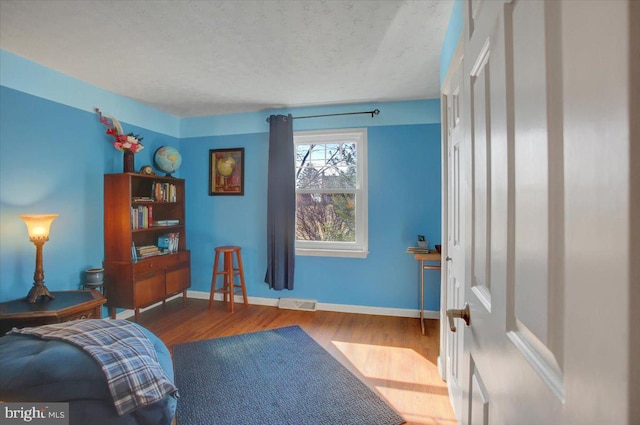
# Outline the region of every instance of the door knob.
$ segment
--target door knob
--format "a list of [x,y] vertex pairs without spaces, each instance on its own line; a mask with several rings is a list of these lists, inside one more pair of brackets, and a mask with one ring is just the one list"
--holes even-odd
[[445,258],[445,261],[452,261],[452,258],[448,256]]
[[457,329],[454,323],[454,318],[462,318],[465,322],[466,326],[470,326],[470,311],[469,304],[465,303],[463,309],[447,309],[447,315],[448,319],[450,328],[452,332],[456,332]]

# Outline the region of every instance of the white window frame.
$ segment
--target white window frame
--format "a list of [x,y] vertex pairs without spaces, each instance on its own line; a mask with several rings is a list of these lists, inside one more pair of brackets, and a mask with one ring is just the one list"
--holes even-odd
[[[301,241],[296,239],[296,255],[307,256],[314,256],[360,258],[367,258],[368,252],[368,183],[367,164],[368,160],[367,149],[367,128],[357,128],[355,129],[344,129],[309,131],[300,131],[294,132],[294,151],[297,152],[298,145],[313,144],[342,143],[345,139],[355,141],[357,154],[356,163],[356,189],[325,189],[326,193],[354,193],[356,201],[356,242]],[[296,189],[296,193],[318,193],[324,191],[316,189]]]

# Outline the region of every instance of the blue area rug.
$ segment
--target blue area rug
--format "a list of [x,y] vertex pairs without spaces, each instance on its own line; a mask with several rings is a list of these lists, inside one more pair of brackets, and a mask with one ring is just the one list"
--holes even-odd
[[173,347],[176,384],[180,394],[177,410],[177,425],[227,424],[232,425],[396,425],[404,423],[403,419],[376,394],[297,326],[177,345]]

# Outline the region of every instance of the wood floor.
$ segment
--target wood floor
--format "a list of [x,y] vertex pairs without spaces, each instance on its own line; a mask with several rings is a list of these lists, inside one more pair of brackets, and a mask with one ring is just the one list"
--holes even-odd
[[236,304],[234,315],[230,314],[226,304],[215,301],[212,309],[208,311],[207,300],[189,299],[185,308],[179,298],[140,314],[139,323],[160,337],[171,350],[175,344],[289,326],[298,325],[359,378],[389,402],[410,425],[455,425],[456,421],[450,405],[446,385],[439,376],[436,364],[439,347],[439,321],[426,319],[426,336],[421,336],[419,319],[317,311],[313,312],[282,310],[275,307]]

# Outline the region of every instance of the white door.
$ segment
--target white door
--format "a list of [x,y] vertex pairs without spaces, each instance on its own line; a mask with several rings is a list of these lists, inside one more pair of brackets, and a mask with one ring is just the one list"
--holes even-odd
[[[638,409],[631,408],[634,389],[633,344],[638,344],[637,332],[633,340],[629,299],[640,292],[633,283],[633,247],[638,247],[638,224],[633,222],[632,205],[637,205],[639,189],[628,177],[631,160],[639,161],[638,151],[630,148],[630,106],[639,100],[631,97],[629,81],[640,77],[630,73],[629,24],[638,20],[638,7],[632,13],[628,2],[501,0],[485,1],[465,1],[463,109],[464,139],[460,145],[463,221],[464,273],[458,275],[455,256],[448,273],[465,287],[456,308],[461,309],[463,299],[470,304],[470,328],[457,318],[458,331],[464,329],[464,353],[450,364],[459,366],[455,384],[449,381],[456,415],[461,409],[461,424],[553,425],[560,424],[632,424]],[[460,386],[463,402],[456,406]],[[455,336],[446,335],[454,346]]]
[[463,75],[462,46],[458,47],[452,59],[443,89],[444,119],[446,135],[444,148],[446,152],[446,162],[442,165],[446,173],[444,193],[446,206],[445,211],[446,217],[443,221],[446,240],[442,264],[443,285],[441,303],[447,309],[441,309],[441,333],[442,337],[441,352],[445,353],[444,366],[444,377],[448,384],[451,403],[456,416],[460,421],[462,410],[462,393],[463,385],[460,381],[460,371],[462,359],[464,336],[464,328],[455,333],[448,332],[449,326],[447,322],[446,310],[456,308],[464,303],[464,236],[463,232],[464,212],[460,201],[462,178],[461,148],[464,141],[464,127],[462,119],[463,87]]

